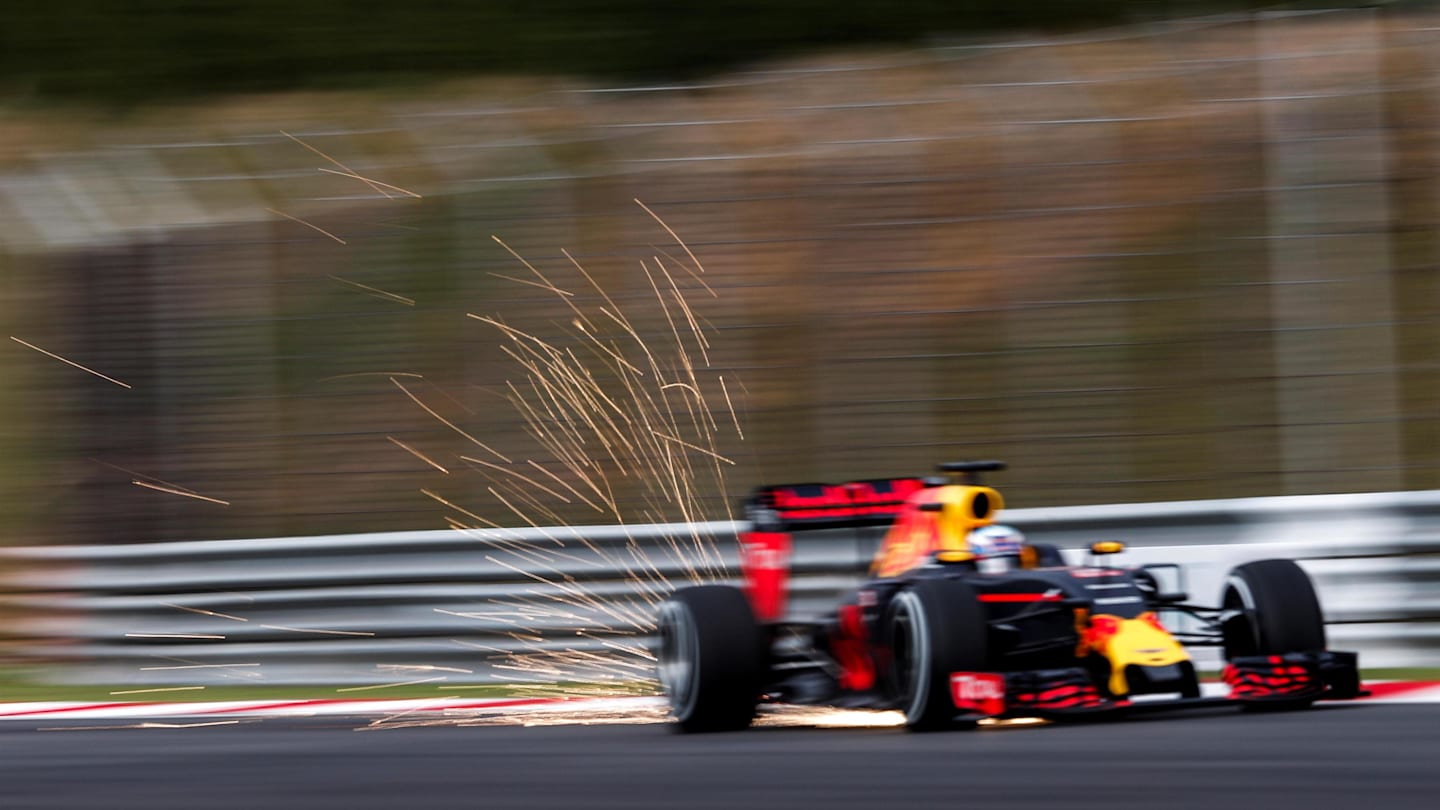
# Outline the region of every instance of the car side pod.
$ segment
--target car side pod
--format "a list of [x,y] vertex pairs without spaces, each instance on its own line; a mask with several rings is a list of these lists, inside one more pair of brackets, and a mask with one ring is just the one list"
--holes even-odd
[[1222,673],[1222,680],[1231,687],[1230,700],[1252,704],[1299,704],[1321,699],[1340,700],[1357,698],[1364,695],[1358,670],[1358,654],[1351,652],[1322,651],[1262,656],[1241,656],[1233,658]]

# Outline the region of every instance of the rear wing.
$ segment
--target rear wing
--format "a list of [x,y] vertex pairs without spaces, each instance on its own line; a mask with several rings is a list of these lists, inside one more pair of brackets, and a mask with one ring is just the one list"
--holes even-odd
[[919,477],[905,477],[861,480],[839,484],[816,483],[769,486],[757,488],[744,502],[744,514],[758,532],[787,532],[796,530],[889,525],[898,516],[909,496],[933,484]]
[[[838,484],[812,483],[758,487],[743,503],[743,512],[751,527],[740,532],[741,559],[744,587],[756,619],[766,623],[782,621],[788,614],[790,566],[795,547],[793,533],[809,530],[892,526],[906,511],[906,506],[918,492],[950,484],[952,476],[963,476],[962,492],[945,499],[941,489],[936,497],[944,498],[951,508],[963,507],[963,514],[953,516],[949,522],[969,520],[967,525],[987,522],[991,512],[1004,505],[998,493],[980,485],[979,474],[1005,468],[1000,461],[962,461],[939,465],[945,477],[908,477],[865,479]],[[909,544],[903,536],[895,547],[911,549],[911,559],[926,551],[928,545]],[[857,548],[868,543],[857,532]],[[916,504],[911,508],[922,509],[940,504]],[[914,521],[920,512],[912,512],[907,519]]]

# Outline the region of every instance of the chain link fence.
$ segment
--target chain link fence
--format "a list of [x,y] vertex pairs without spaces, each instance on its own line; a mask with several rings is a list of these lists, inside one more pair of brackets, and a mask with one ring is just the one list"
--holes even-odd
[[[223,113],[105,130],[90,150],[35,155],[0,172],[0,252],[7,268],[0,303],[12,323],[0,404],[7,461],[3,527],[16,545],[236,538],[444,527],[433,493],[499,524],[519,521],[489,490],[495,474],[461,460],[474,436],[514,461],[544,465],[505,391],[520,375],[492,329],[466,314],[494,315],[542,337],[564,338],[570,311],[505,249],[509,246],[576,301],[621,309],[658,353],[682,346],[732,382],[709,416],[738,429],[718,432],[731,492],[706,493],[707,518],[726,519],[733,498],[756,483],[920,473],[943,459],[996,456],[1011,461],[1005,490],[1016,507],[1440,487],[1435,249],[1439,16],[1368,9],[1212,17],[1063,38],[939,45],[922,51],[810,58],[691,84],[618,88],[496,81],[417,94],[259,99]],[[671,266],[710,342],[703,352],[678,337],[640,262]],[[690,275],[688,254],[634,199],[656,212],[705,266]],[[583,508],[557,517],[583,524]],[[622,503],[634,487],[613,482]]]

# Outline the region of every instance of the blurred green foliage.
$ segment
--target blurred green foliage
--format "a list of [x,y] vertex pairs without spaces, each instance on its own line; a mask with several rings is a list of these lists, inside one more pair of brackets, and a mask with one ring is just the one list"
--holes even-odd
[[477,73],[555,73],[630,78],[689,75],[766,57],[828,46],[900,42],[1028,27],[1058,28],[1156,16],[1165,17],[1259,5],[1235,0],[1157,3],[1152,0],[1033,0],[1021,4],[1002,0],[908,0],[901,4],[871,0],[737,0],[691,4],[657,0],[544,0],[540,2],[427,0],[405,3],[372,0],[141,0],[67,0],[45,3],[22,0],[0,5],[0,91],[14,99],[84,101],[122,104],[192,95],[375,85]]

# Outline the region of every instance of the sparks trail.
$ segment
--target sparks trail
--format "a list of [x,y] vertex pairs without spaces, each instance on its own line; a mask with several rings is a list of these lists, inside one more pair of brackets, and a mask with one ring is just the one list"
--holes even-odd
[[266,211],[290,220],[310,228],[343,245],[347,245],[348,242],[323,228],[300,218],[271,208],[265,208]]
[[[410,197],[421,199],[422,195],[404,188],[375,180],[350,171],[339,171],[320,167],[317,171],[360,180],[368,184],[373,188],[378,187],[385,189],[393,190]],[[391,226],[395,227],[405,227],[403,226]]]
[[139,480],[132,480],[131,484],[144,488],[175,495],[226,506],[230,505],[229,501],[202,495],[194,492],[155,484]]
[[138,477],[130,482],[134,485],[162,492],[214,503],[229,506],[231,502],[203,495],[190,488],[98,459],[91,458],[92,462]]
[[352,631],[312,628],[300,628],[266,624],[259,627],[266,629],[288,632],[328,635],[367,637],[375,637],[377,633],[366,631]]
[[164,687],[114,691],[109,692],[111,696],[168,692],[189,691],[197,691],[207,688],[203,686],[181,686],[179,687]]
[[414,307],[416,303],[415,299],[393,293],[374,287],[333,275],[326,275],[331,279],[364,292],[374,297],[396,302]]
[[127,389],[133,389],[132,385],[99,372],[14,336],[11,336],[11,340],[59,361]]
[[387,440],[406,451],[428,465],[436,469],[445,474],[449,474],[449,470],[414,448],[407,444],[391,436],[386,436]]
[[335,691],[339,693],[363,691],[410,686],[444,681],[448,678],[445,676],[421,679],[399,682],[354,687],[338,688]]
[[454,667],[448,667],[432,665],[388,664],[381,664],[377,665],[377,670],[428,672],[434,671],[453,672],[463,674],[474,674],[474,670]]
[[[323,158],[338,167],[350,176],[360,180],[368,185],[378,193],[388,198],[393,198],[382,186],[386,184],[379,184],[361,176],[345,164],[314,146],[283,130],[280,130],[281,134],[313,153]],[[415,197],[411,192],[404,192]]]
[[542,484],[533,478],[522,473],[508,468],[468,456],[460,456],[461,460],[489,469],[493,469],[520,479],[534,488],[539,489],[566,503],[572,503],[571,499],[561,493]]
[[510,460],[439,414],[395,378],[391,376],[390,381],[403,392],[415,403],[438,421],[493,455],[508,463]]
[[88,460],[93,462],[137,478],[164,485],[183,492],[188,493],[195,494],[195,490],[180,485],[166,480],[130,469],[93,457]]
[[[139,671],[154,671],[216,669],[226,670],[235,668],[254,667],[261,667],[262,663],[219,664],[186,664],[140,667]],[[258,673],[244,672],[245,675],[259,677]]]
[[242,622],[247,622],[248,619],[218,612],[171,603],[161,602],[161,606],[177,609],[183,611],[230,620]]
[[[653,658],[641,639],[653,631],[654,606],[680,584],[710,582],[727,576],[724,557],[701,522],[727,518],[725,472],[733,463],[720,446],[721,424],[744,440],[727,381],[713,370],[709,323],[693,307],[689,297],[697,289],[714,298],[701,261],[658,214],[635,201],[679,246],[676,254],[654,245],[628,275],[643,297],[622,305],[570,251],[561,249],[568,265],[543,271],[500,238],[493,239],[524,271],[516,275],[489,275],[550,294],[556,313],[540,323],[519,323],[497,315],[465,314],[491,329],[519,375],[505,382],[504,393],[537,451],[514,462],[431,409],[396,380],[395,385],[453,431],[491,453],[490,459],[458,455],[469,471],[486,479],[482,487],[505,518],[426,490],[421,491],[454,512],[445,521],[489,546],[488,561],[529,581],[529,588],[476,610],[440,611],[510,629],[497,666],[542,688],[605,694],[650,688]],[[552,527],[578,523],[618,526],[620,536],[603,542]],[[659,542],[639,540],[623,527],[644,524],[675,525]],[[492,531],[518,520],[524,532]]]
[[327,382],[342,379],[373,376],[394,377],[407,377],[424,379],[422,374],[407,372],[393,372],[380,371],[376,372],[360,372],[328,376],[319,379],[319,382]]

